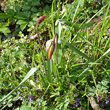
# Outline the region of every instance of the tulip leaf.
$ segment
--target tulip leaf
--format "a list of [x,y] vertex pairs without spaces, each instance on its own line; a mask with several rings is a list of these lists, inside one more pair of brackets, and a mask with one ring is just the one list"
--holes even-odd
[[[47,41],[46,44],[46,51],[48,51],[48,49],[53,39],[51,39]],[[58,44],[62,44],[63,42],[63,40],[59,39],[58,40]]]
[[83,53],[75,47],[70,43],[66,43],[66,46],[73,50],[74,51],[78,54],[86,59],[90,62],[92,62],[92,59],[85,54]]

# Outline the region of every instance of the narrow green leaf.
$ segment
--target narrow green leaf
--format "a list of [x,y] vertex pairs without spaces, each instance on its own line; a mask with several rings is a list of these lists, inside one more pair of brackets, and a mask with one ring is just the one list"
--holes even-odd
[[110,51],[110,47],[103,55],[92,64],[81,73],[78,77],[79,77],[86,72],[92,67],[96,64],[94,63],[97,63],[103,59]]
[[93,26],[94,22],[89,22],[91,23],[81,24],[83,25],[79,28],[82,29],[88,28],[92,26]]
[[[47,58],[48,70],[47,80],[50,82],[52,81],[52,77],[51,70],[49,69],[51,69],[50,64],[50,63],[49,59]],[[46,56],[48,57],[48,55]]]
[[72,45],[73,44],[67,43],[66,44],[67,46],[78,54],[86,59],[90,62],[92,62],[92,59],[85,54],[83,53]]
[[14,89],[8,94],[3,98],[0,100],[0,103],[8,97],[20,87],[29,77],[33,75],[33,73],[38,69],[34,67],[35,68],[31,68],[31,69],[27,74],[25,77],[18,86]]

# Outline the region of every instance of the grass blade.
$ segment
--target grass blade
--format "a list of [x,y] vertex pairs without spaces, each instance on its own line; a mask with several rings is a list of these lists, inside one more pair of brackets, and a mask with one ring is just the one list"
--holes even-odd
[[103,59],[110,51],[110,47],[103,55],[92,64],[81,73],[78,77],[79,77],[86,72],[92,67],[96,64],[94,63],[97,63]]
[[67,43],[66,42],[66,46],[67,46],[78,54],[86,59],[90,62],[92,62],[92,59],[85,54],[83,53],[72,45],[73,44]]
[[35,68],[31,68],[31,69],[27,74],[23,80],[22,80],[20,84],[19,82],[19,85],[8,94],[3,98],[0,100],[0,103],[6,99],[8,97],[20,87],[29,77],[33,75],[33,73],[38,69],[34,67]]

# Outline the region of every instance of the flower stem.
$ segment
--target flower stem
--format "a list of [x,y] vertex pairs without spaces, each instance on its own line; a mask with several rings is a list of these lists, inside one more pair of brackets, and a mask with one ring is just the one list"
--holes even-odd
[[38,26],[39,26],[39,22],[37,22],[37,32],[38,40],[40,47],[41,50],[43,50],[43,47],[42,47],[39,35]]

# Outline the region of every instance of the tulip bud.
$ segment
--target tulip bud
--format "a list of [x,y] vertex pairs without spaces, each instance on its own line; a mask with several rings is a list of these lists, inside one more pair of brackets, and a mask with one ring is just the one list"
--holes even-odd
[[55,44],[55,39],[57,35],[56,33],[55,35],[52,42],[51,43],[48,50],[48,57],[50,61],[51,58],[54,50]]
[[50,60],[54,50],[55,43],[56,42],[52,41],[49,47],[48,52],[48,56],[49,60]]
[[46,17],[46,15],[42,15],[44,16],[39,17],[37,21],[37,23],[41,23],[43,20],[44,22],[44,20]]

